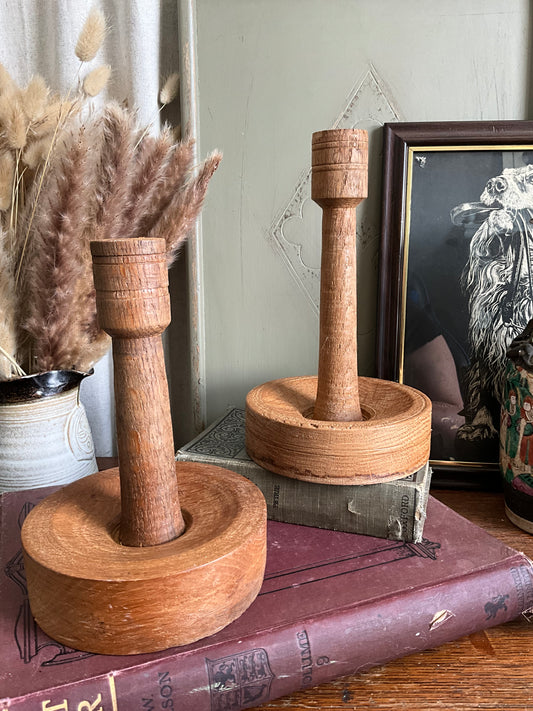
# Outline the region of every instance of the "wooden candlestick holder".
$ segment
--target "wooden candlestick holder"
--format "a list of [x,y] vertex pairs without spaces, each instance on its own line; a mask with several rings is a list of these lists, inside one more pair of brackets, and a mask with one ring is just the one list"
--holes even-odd
[[339,129],[313,133],[312,152],[312,198],[323,208],[320,309],[320,339],[318,376],[284,378],[263,384],[249,392],[246,403],[246,445],[249,455],[264,468],[292,478],[331,484],[369,484],[401,478],[418,470],[428,461],[431,425],[431,402],[424,394],[408,386],[392,382],[358,376],[357,362],[356,275],[356,207],[367,195],[368,136],[363,130]]
[[258,488],[242,476],[218,467],[174,461],[169,401],[160,334],[171,320],[164,240],[126,239],[91,243],[99,322],[113,338],[113,350],[119,467],[81,479],[46,498],[26,518],[21,534],[30,605],[37,622],[51,638],[76,649],[105,654],[131,654],[154,651],[189,643],[216,632],[238,617],[256,597],[263,579],[266,551],[266,505]]

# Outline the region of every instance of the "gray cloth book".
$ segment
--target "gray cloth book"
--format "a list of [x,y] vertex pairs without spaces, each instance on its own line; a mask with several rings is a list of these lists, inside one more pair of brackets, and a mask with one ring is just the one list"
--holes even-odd
[[289,478],[267,471],[249,458],[245,448],[245,414],[243,409],[232,408],[189,443],[180,448],[176,455],[176,460],[202,462],[223,467],[234,471],[253,481],[261,490],[267,502],[267,516],[271,520],[410,542],[422,541],[431,476],[431,470],[428,464],[415,473],[396,481],[366,485],[335,485],[311,483]]

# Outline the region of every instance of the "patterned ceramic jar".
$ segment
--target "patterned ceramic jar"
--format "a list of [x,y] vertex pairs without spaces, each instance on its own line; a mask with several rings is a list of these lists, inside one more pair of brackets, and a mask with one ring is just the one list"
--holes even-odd
[[0,492],[65,484],[97,471],[93,440],[84,408],[79,399],[79,384],[86,374],[73,371],[51,371],[49,372],[0,383]]
[[523,334],[513,341],[509,350],[503,394],[500,433],[500,468],[502,475],[507,516],[514,524],[533,534],[533,344],[531,338],[533,334],[533,322],[530,322]]

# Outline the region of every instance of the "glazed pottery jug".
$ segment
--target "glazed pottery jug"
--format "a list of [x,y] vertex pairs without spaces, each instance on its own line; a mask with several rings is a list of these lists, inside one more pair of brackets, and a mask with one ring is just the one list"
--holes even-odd
[[66,484],[97,471],[93,441],[85,411],[79,397],[80,382],[88,373],[64,370],[46,372],[0,383],[0,492]]

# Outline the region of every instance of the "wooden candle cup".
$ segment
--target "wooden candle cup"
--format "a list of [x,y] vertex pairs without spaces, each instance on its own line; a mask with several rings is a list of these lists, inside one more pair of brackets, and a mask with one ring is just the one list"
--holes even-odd
[[413,473],[426,464],[429,456],[431,424],[431,402],[424,394],[405,385],[359,376],[357,367],[356,230],[356,206],[367,196],[368,148],[366,131],[352,129],[336,129],[313,134],[311,195],[323,209],[320,308],[320,336],[318,376],[286,378],[265,383],[249,391],[246,402],[246,448],[252,459],[265,468],[282,475],[307,481],[334,484],[369,484],[397,479]]
[[103,654],[136,654],[187,644],[218,631],[239,616],[256,597],[262,582],[266,556],[266,504],[260,491],[247,479],[227,470],[214,466],[175,462],[168,394],[160,335],[170,320],[164,240],[127,239],[92,243],[99,323],[113,338],[119,467],[81,479],[49,496],[29,513],[22,528],[22,542],[30,605],[37,622],[50,637],[73,648]]

